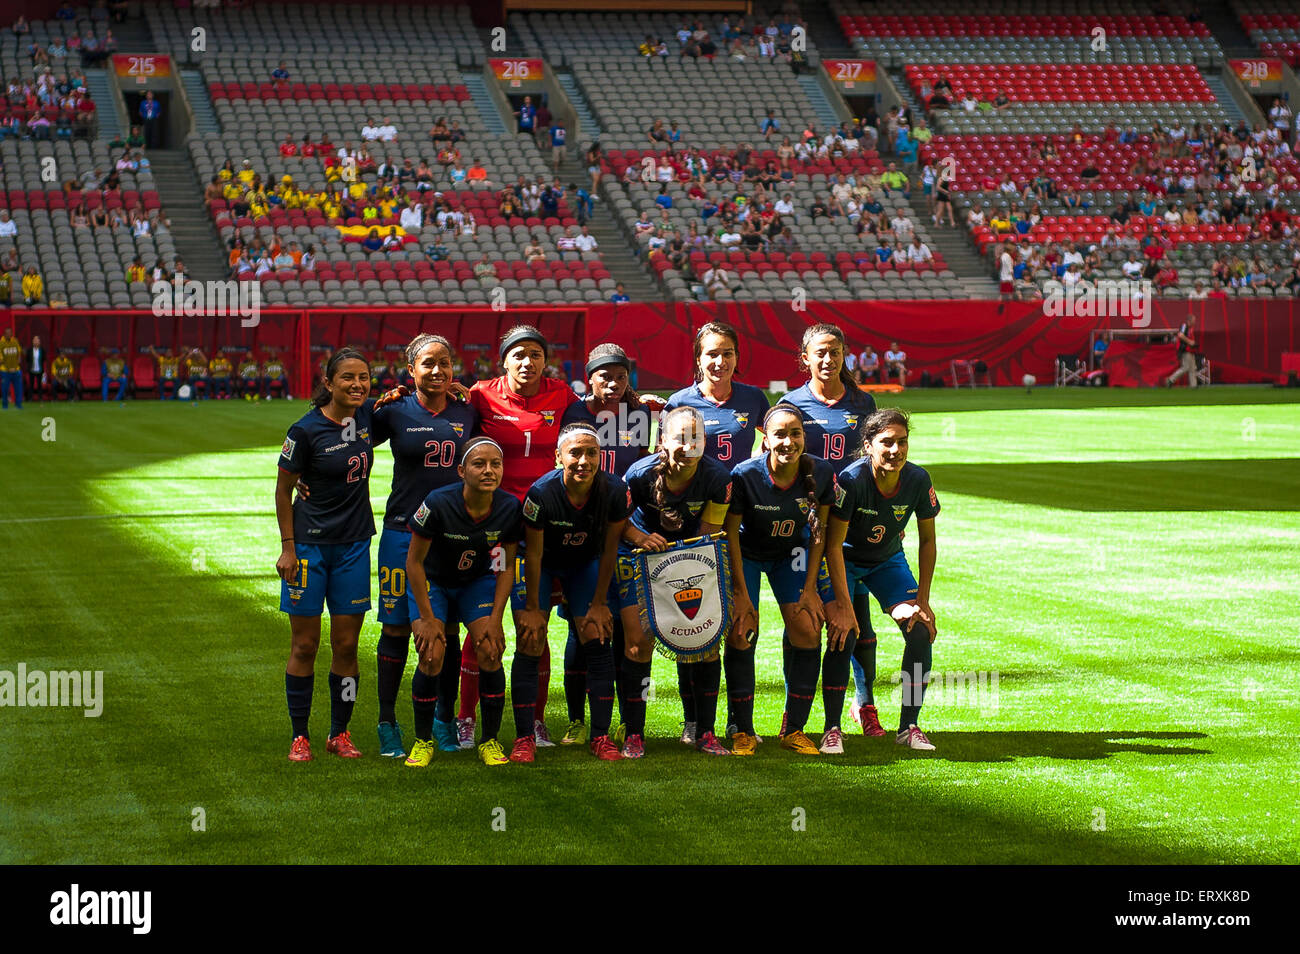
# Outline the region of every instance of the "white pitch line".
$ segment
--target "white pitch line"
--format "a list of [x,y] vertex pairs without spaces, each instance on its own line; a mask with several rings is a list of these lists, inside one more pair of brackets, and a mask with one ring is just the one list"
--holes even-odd
[[77,515],[64,515],[37,517],[0,518],[0,524],[17,524],[104,519],[122,519],[205,516],[209,515],[268,516],[273,515],[273,511],[223,510],[203,511],[154,512]]

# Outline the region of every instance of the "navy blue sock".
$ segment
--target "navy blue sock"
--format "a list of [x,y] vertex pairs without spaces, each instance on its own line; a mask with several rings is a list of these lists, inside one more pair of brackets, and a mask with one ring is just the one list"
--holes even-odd
[[618,707],[620,724],[624,721],[623,715],[622,694],[618,689],[622,684],[622,669],[626,660],[624,632],[619,614],[615,613],[614,618],[612,645],[614,672],[615,700]]
[[696,738],[700,739],[707,732],[715,732],[718,695],[721,679],[722,663],[718,658],[710,661],[693,663],[688,666],[692,679],[692,690],[695,702],[696,725],[697,729]]
[[847,638],[843,649],[833,650],[828,646],[823,657],[822,694],[824,709],[824,731],[840,727],[851,659],[855,641],[855,634],[850,634]]
[[303,736],[309,738],[308,726],[312,702],[314,675],[298,676],[285,673],[285,681],[288,710],[291,720],[293,737]]
[[417,740],[428,741],[432,739],[432,726],[438,699],[438,691],[439,677],[425,674],[418,666],[412,677],[411,689],[414,718],[414,732]]
[[902,681],[901,685],[903,702],[901,709],[899,731],[905,731],[910,724],[919,724],[919,715],[926,686],[926,677],[930,673],[932,662],[932,647],[926,627],[918,621],[910,634],[904,632],[905,646],[902,664]]
[[590,736],[594,738],[608,734],[615,692],[614,658],[610,644],[594,639],[581,646],[591,713]]
[[460,671],[459,660],[461,656],[461,649],[457,626],[449,623],[446,628],[447,634],[443,665],[438,678],[439,682],[437,703],[435,716],[438,721],[450,723],[454,721],[456,715],[455,706],[458,699]]
[[693,696],[692,677],[689,664],[678,662],[677,665],[678,682],[684,721],[689,723],[698,721],[697,716],[696,702]]
[[568,638],[566,644],[564,659],[564,690],[569,721],[583,721],[585,713],[585,701],[587,686],[586,656],[576,634],[573,622],[570,620]]
[[786,701],[787,721],[786,734],[804,730],[808,720],[816,691],[818,672],[819,652],[817,648],[800,648],[790,645],[787,655],[789,661],[786,673],[787,691]]
[[527,655],[517,650],[513,657],[510,682],[511,693],[515,724],[516,738],[533,738],[534,728],[535,708],[538,694],[540,655]]
[[726,676],[730,726],[735,724],[737,731],[751,735],[755,734],[753,718],[756,681],[755,668],[755,647],[742,650],[726,647],[723,660]]
[[[480,668],[479,677],[479,699],[482,721],[480,743],[496,738],[499,734],[503,714],[506,685],[506,677],[503,669],[499,667],[491,672]],[[531,719],[527,730],[532,731]]]
[[628,735],[644,735],[646,707],[645,695],[651,674],[651,663],[634,661],[625,657],[622,664],[622,713]]
[[380,723],[396,723],[395,707],[400,684],[407,660],[410,641],[408,637],[400,637],[381,635],[378,640],[377,653],[377,686]]
[[[334,737],[347,730],[353,711],[359,680],[358,676],[343,676],[330,671],[329,676],[329,682],[331,702],[331,721],[330,738]],[[350,680],[350,700],[344,700],[344,680]]]
[[871,596],[864,595],[854,599],[854,615],[859,628],[856,645],[853,653],[852,666],[855,688],[855,702],[860,707],[874,704],[873,685],[877,674],[876,658],[877,640],[871,624],[870,603]]

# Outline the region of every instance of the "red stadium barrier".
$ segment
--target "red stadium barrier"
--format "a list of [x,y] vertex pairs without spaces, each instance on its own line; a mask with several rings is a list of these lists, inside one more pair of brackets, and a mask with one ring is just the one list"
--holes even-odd
[[[202,347],[209,355],[224,347],[285,349],[294,394],[307,394],[317,352],[350,343],[373,349],[405,343],[420,330],[443,334],[462,352],[486,352],[494,361],[496,341],[513,324],[536,324],[555,344],[555,356],[579,368],[591,345],[604,341],[618,342],[638,363],[640,388],[673,389],[692,379],[691,350],[694,331],[712,319],[736,325],[741,337],[740,378],[764,386],[771,380],[801,381],[795,358],[804,328],[822,320],[841,325],[855,350],[868,343],[881,352],[894,340],[908,353],[909,380],[916,381],[922,371],[945,377],[953,360],[978,358],[988,364],[995,385],[1018,385],[1025,373],[1050,382],[1057,354],[1086,354],[1093,330],[1134,328],[1131,319],[1046,316],[1041,303],[973,301],[812,302],[801,312],[788,303],[663,303],[603,304],[577,308],[491,310],[441,307],[353,309],[263,309],[258,326],[244,329],[239,318],[157,317],[148,312],[13,309],[14,326],[21,341],[39,333],[54,348],[119,347],[134,355],[143,347]],[[1212,361],[1216,383],[1271,382],[1282,376],[1282,353],[1300,351],[1300,304],[1293,300],[1208,299],[1196,302],[1172,300],[1155,302],[1149,328],[1175,330],[1191,310],[1199,316],[1202,353]]]

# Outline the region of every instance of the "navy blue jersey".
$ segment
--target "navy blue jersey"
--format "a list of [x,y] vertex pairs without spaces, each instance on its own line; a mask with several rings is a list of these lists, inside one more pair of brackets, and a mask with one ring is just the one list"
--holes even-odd
[[730,503],[732,492],[731,476],[727,467],[706,456],[701,458],[691,483],[680,494],[666,493],[666,505],[682,515],[682,526],[680,530],[666,530],[661,521],[661,510],[653,503],[654,469],[659,460],[659,455],[650,455],[630,466],[625,479],[630,491],[633,508],[629,519],[641,531],[648,534],[658,533],[671,542],[698,536],[706,509],[712,505],[723,508]]
[[562,419],[562,426],[575,422],[584,422],[596,427],[600,448],[600,466],[603,471],[623,477],[631,465],[649,452],[652,416],[645,407],[632,409],[621,403],[617,416],[612,412],[593,413],[587,401],[578,401],[569,406]]
[[475,521],[468,513],[463,494],[463,483],[441,487],[427,495],[410,520],[409,531],[432,541],[423,565],[429,581],[447,588],[463,586],[486,574],[504,566],[502,549],[505,545],[518,542],[522,534],[521,505],[513,495],[499,489],[493,492],[491,511],[483,520]]
[[388,439],[394,456],[393,478],[384,518],[385,528],[404,531],[413,512],[432,490],[460,480],[457,469],[463,446],[473,434],[478,420],[476,411],[468,404],[451,400],[440,414],[433,414],[421,404],[418,395],[412,394],[373,412],[373,431],[376,436]]
[[828,405],[817,397],[806,384],[781,398],[781,403],[791,404],[798,408],[802,416],[805,435],[805,448],[808,453],[817,455],[831,462],[837,473],[842,472],[857,456],[861,442],[862,427],[868,416],[876,411],[877,407],[873,397],[865,391],[849,389],[838,401]]
[[623,480],[615,475],[597,475],[596,482],[604,488],[606,501],[602,509],[596,498],[596,488],[581,508],[574,506],[564,486],[563,471],[558,469],[545,475],[532,485],[523,502],[523,523],[530,528],[543,531],[543,568],[558,572],[595,560],[600,556],[608,524],[625,520],[632,510],[631,494]]
[[769,408],[769,403],[764,391],[751,385],[733,382],[731,394],[726,402],[719,405],[703,395],[698,383],[675,392],[667,401],[666,412],[684,405],[698,409],[704,416],[707,440],[705,454],[731,468],[752,456],[757,430]]
[[895,494],[886,498],[875,484],[870,457],[855,461],[838,476],[832,516],[848,521],[849,526],[844,548],[845,560],[850,563],[873,565],[881,563],[902,549],[902,532],[913,511],[919,519],[931,519],[939,513],[940,506],[928,472],[911,462],[905,462]]
[[368,479],[374,460],[373,447],[384,442],[373,434],[372,401],[368,401],[353,416],[339,424],[328,417],[316,406],[290,427],[282,447],[279,463],[280,469],[297,475],[308,488],[309,497],[300,496],[293,503],[295,540],[296,544],[319,545],[355,542],[374,536],[375,528],[369,494]]
[[732,472],[733,495],[729,513],[741,514],[740,547],[743,558],[764,562],[790,557],[793,547],[807,547],[809,538],[808,519],[810,507],[829,506],[834,503],[834,471],[832,465],[820,457],[804,455],[812,462],[815,504],[810,504],[804,480],[796,477],[792,485],[783,487],[775,483],[766,455],[740,463]]

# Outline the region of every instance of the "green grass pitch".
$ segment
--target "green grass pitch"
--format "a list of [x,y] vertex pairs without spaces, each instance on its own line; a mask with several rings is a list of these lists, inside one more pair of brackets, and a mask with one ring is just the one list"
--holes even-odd
[[[289,628],[279,610],[272,494],[277,449],[302,402],[32,406],[0,415],[0,670],[103,670],[105,702],[98,719],[71,708],[0,708],[0,863],[400,862],[872,862],[1295,863],[1300,705],[1300,410],[1293,391],[1220,388],[1190,392],[1067,390],[905,393],[897,402],[916,412],[910,458],[931,470],[944,509],[938,521],[936,672],[997,672],[997,690],[933,690],[921,720],[939,749],[927,755],[851,734],[844,757],[795,757],[773,741],[783,706],[779,618],[768,593],[760,604],[758,729],[768,740],[753,759],[716,760],[687,751],[675,740],[681,718],[672,667],[657,659],[647,758],[638,763],[600,764],[584,751],[546,750],[534,766],[486,769],[472,753],[440,754],[425,772],[377,757],[373,611],[363,631],[361,693],[352,728],[366,758],[350,763],[325,756],[327,648],[318,663],[313,728],[319,756],[311,765],[290,765],[283,679]],[[882,719],[892,727],[901,640],[877,609]],[[563,731],[562,628],[553,618],[550,728]],[[375,509],[381,514],[392,460],[381,448],[371,483]],[[409,671],[398,706],[409,739]],[[819,700],[809,728],[822,728]]]

